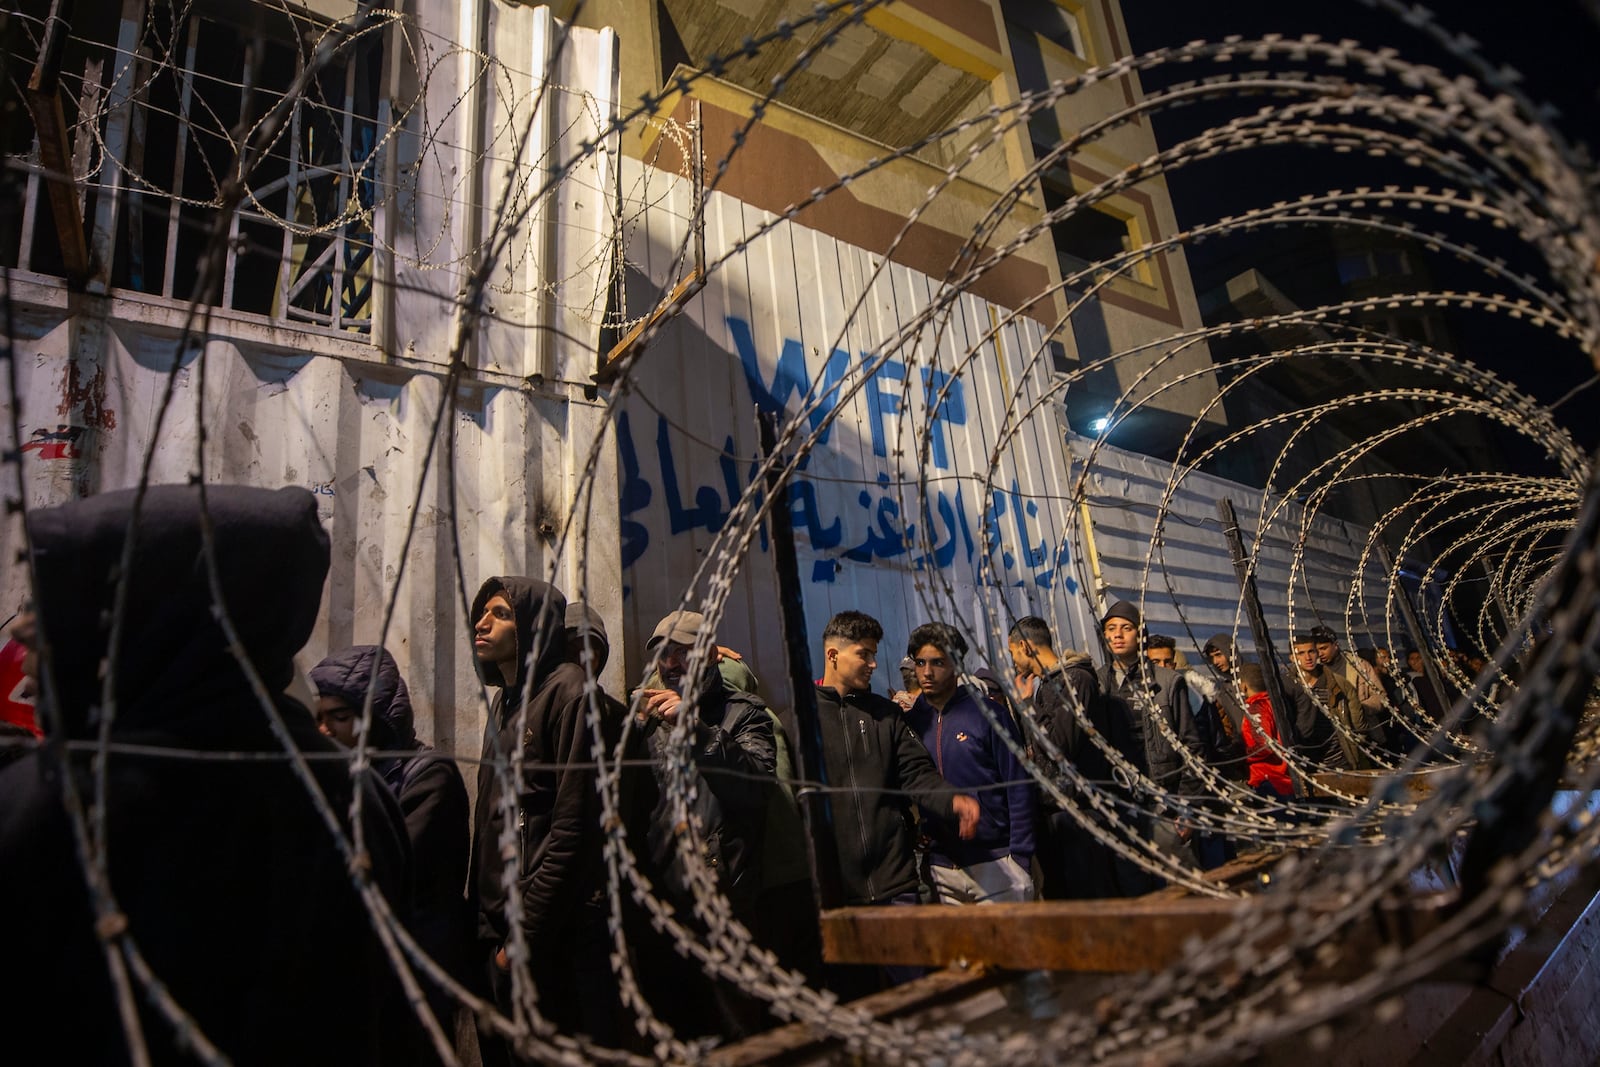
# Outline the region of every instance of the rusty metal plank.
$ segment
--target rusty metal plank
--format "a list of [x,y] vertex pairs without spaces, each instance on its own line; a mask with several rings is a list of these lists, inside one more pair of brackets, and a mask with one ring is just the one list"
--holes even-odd
[[[1151,896],[1124,900],[1054,901],[962,907],[941,906],[849,908],[824,912],[821,920],[825,959],[831,962],[938,966],[980,963],[1016,970],[1042,969],[1110,973],[1127,973],[1160,969],[1182,958],[1189,940],[1214,936],[1261,904],[1250,899],[1170,899]],[[1439,923],[1444,898],[1434,897],[1380,909],[1347,927],[1341,939],[1342,955],[1358,971],[1378,945],[1412,939]],[[1336,901],[1301,901],[1300,907],[1333,911]]]
[[[852,1007],[881,1020],[912,1014],[968,997],[990,987],[1007,977],[992,969],[977,965],[964,968],[947,968],[881,992],[851,1002]],[[755,1064],[778,1064],[811,1054],[838,1042],[800,1022],[775,1029],[714,1051],[706,1058],[707,1067],[748,1067]]]

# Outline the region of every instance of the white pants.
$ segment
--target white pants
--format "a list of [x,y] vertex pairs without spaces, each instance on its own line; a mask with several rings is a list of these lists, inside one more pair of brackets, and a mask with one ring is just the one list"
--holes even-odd
[[931,865],[929,871],[939,904],[980,904],[1031,901],[1034,897],[1034,888],[1030,874],[1010,855],[996,860],[974,864],[963,868]]

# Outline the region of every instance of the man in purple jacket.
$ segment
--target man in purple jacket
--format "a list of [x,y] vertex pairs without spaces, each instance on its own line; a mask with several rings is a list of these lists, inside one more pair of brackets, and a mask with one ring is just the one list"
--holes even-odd
[[922,691],[906,718],[932,756],[941,775],[956,789],[975,793],[981,809],[976,835],[963,841],[953,824],[932,814],[926,821],[934,843],[929,855],[930,879],[942,904],[1027,901],[1035,895],[1029,869],[1034,848],[1035,787],[1007,741],[1007,735],[1020,745],[1020,734],[1005,709],[991,703],[985,695],[961,684],[962,660],[968,650],[965,639],[950,625],[935,622],[922,625],[912,632],[908,647]]

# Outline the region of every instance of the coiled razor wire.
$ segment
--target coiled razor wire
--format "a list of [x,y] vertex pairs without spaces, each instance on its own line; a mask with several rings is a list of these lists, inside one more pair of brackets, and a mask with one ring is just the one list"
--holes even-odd
[[[1532,892],[1592,863],[1600,830],[1585,809],[1508,811],[1508,798],[1560,774],[1577,791],[1600,786],[1595,724],[1577,721],[1600,663],[1600,504],[1591,459],[1532,394],[1448,351],[1386,334],[1370,317],[1404,307],[1520,320],[1539,359],[1595,361],[1600,349],[1600,227],[1594,165],[1507,73],[1421,7],[1373,0],[1451,58],[1453,72],[1409,61],[1395,50],[1315,37],[1204,40],[1115,60],[884,154],[749,230],[703,272],[733,269],[765,238],[852,181],[944,142],[973,137],[913,211],[848,306],[834,342],[870,337],[868,360],[810,388],[682,590],[681,602],[712,620],[692,650],[687,678],[703,680],[715,629],[776,494],[764,488],[792,480],[874,373],[891,358],[957,350],[929,407],[936,412],[959,380],[978,380],[1022,316],[1065,305],[1052,333],[1103,291],[1166,254],[1210,240],[1260,241],[1279,231],[1339,228],[1397,238],[1476,269],[1482,289],[1424,288],[1173,333],[1090,361],[983,418],[999,428],[985,472],[960,476],[997,493],[1007,451],[1090,375],[1134,360],[1143,368],[1117,398],[1067,497],[1045,501],[1073,528],[1107,439],[1131,414],[1214,373],[1176,369],[1211,343],[1253,337],[1267,350],[1231,361],[1232,376],[1198,412],[1171,461],[1141,563],[1140,607],[1173,602],[1192,645],[1199,647],[1166,564],[1163,533],[1186,477],[1234,450],[1278,440],[1254,528],[1292,546],[1286,643],[1306,617],[1396,639],[1393,606],[1407,594],[1396,563],[1435,545],[1431,567],[1450,575],[1421,621],[1436,649],[1457,629],[1494,654],[1478,679],[1445,660],[1444,675],[1463,695],[1440,717],[1424,711],[1405,680],[1410,706],[1386,709],[1424,740],[1409,756],[1390,756],[1359,736],[1347,737],[1388,772],[1365,797],[1324,788],[1325,802],[1267,804],[1185,749],[1153,706],[1139,708],[1203,784],[1202,797],[1170,794],[1088,729],[1128,793],[1083,776],[1049,741],[1021,701],[1029,747],[1008,741],[1043,791],[1119,857],[1195,894],[1237,896],[1144,840],[1142,818],[1178,818],[1205,832],[1248,836],[1287,850],[1249,914],[1153,977],[1113,982],[1092,1010],[1074,1004],[1050,1024],[1001,1032],[878,1020],[785,970],[734,917],[703,857],[693,798],[699,783],[685,722],[674,730],[663,777],[694,904],[686,917],[649,882],[620,818],[621,752],[603,742],[600,684],[587,658],[589,744],[601,794],[614,969],[623,998],[659,1061],[696,1062],[707,1044],[680,1038],[656,1013],[632,972],[622,921],[630,901],[705,971],[877,1062],[1217,1062],[1236,1058],[1370,1004],[1385,1018],[1398,990],[1493,939],[1522,916]],[[989,272],[1063,221],[1143,182],[1284,143],[1403,162],[1424,178],[1407,187],[1385,181],[1282,199],[1184,229],[1089,264],[968,337],[957,305]],[[480,248],[446,249],[445,230],[415,245],[411,267],[468,271],[416,499],[436,464],[454,502],[456,404],[467,340],[489,311],[484,297],[530,274],[507,260],[511,234],[612,135],[656,125],[688,159],[682,128],[657,115],[668,96],[791,41],[802,46],[707,173],[714,193],[749,134],[800,71],[883,1],[838,0],[778,26],[607,124],[589,101],[598,136],[571,159],[528,159],[529,128],[500,130],[487,151],[530,180],[508,182]],[[215,198],[188,200],[133,171],[122,176],[145,193],[219,209],[179,353],[196,347],[203,382],[210,311],[228,241],[227,220],[241,203],[296,234],[327,233],[372,211],[352,198],[336,216],[310,224],[274,215],[250,182],[301,109],[322,108],[316,75],[367,36],[385,32],[419,79],[468,54],[507,114],[533,116],[500,59],[422,31],[401,12],[370,9],[319,34],[292,89],[255,123],[210,131],[236,147],[236,169],[214,174]],[[926,210],[986,152],[1070,95],[1137,74],[1145,97],[1070,135],[995,200],[917,311],[883,337],[866,318],[867,293]],[[291,744],[272,699],[252,675],[262,708],[348,863],[372,922],[441,1061],[456,1062],[442,1021],[433,1016],[421,983],[442,987],[480,1021],[541,1063],[650,1062],[555,1030],[540,1013],[520,924],[511,915],[514,1010],[508,1017],[455,983],[408,935],[367,876],[357,789],[347,835]],[[1442,924],[1409,946],[1388,945],[1341,985],[1317,984],[1313,972],[1341,957],[1341,936],[1386,902],[1405,900],[1410,872],[1476,826],[1508,826],[1507,849]],[[146,1062],[136,1003],[149,1000],[201,1063],[226,1062],[151,971],[118,910],[107,871],[104,772],[86,796],[60,777],[135,1064]],[[1240,111],[1041,212],[1018,214],[1038,178],[1122,127],[1201,102]],[[1487,470],[1418,475],[1374,465],[1376,452],[1466,418],[1526,436],[1549,461],[1544,476]],[[1370,528],[1343,602],[1318,602],[1305,576],[1310,529],[1334,491],[1370,482],[1402,487],[1405,496]],[[1201,423],[1264,373],[1292,362],[1383,370],[1384,387],[1362,386],[1204,436]],[[998,660],[1013,609],[996,596],[976,616],[945,574],[919,570],[910,590],[925,617],[958,620],[981,659]],[[575,553],[581,600],[589,579],[588,514],[615,499],[595,475],[608,438],[591,442],[550,565]],[[934,435],[912,412],[913,375],[903,376],[896,433],[919,472],[892,484],[902,516],[924,513]],[[635,363],[683,307],[610,311],[607,325],[647,324],[604,402],[608,428],[640,382]],[[1300,450],[1319,429],[1398,401],[1415,413],[1308,463]],[[659,186],[624,193],[623,232],[582,267],[621,277],[630,233],[668,200]],[[425,90],[397,108],[380,144],[407,122],[427,141],[453,119],[427,113]],[[1474,229],[1514,234],[1533,269],[1479,249]],[[15,353],[7,349],[12,468],[22,503]],[[523,753],[494,752],[490,762],[509,810]],[[176,37],[145,57],[148,81],[180,72]],[[373,183],[372,159],[343,146],[344,181]],[[113,662],[95,754],[114,751]],[[451,507],[456,593],[465,610],[470,590]],[[1307,778],[1321,768],[1293,749],[1268,740],[1273,752]],[[1051,358],[1043,341],[1022,354],[1025,375],[1036,380]],[[389,631],[408,552],[402,552],[377,642]],[[1433,790],[1418,799],[1404,783],[1428,759]],[[196,403],[197,466],[204,481],[205,405]],[[105,107],[78,115],[78,129],[99,138]],[[349,764],[354,776],[370,766],[365,727]],[[182,360],[175,360],[155,418],[167,416]],[[170,28],[184,26],[190,7],[168,4]],[[1373,581],[1381,580],[1382,620],[1370,616]],[[205,527],[208,574],[219,591],[209,525]],[[147,484],[159,432],[147,450],[139,486]],[[1548,756],[1550,737],[1566,740],[1559,765]],[[578,91],[537,78],[538,94]],[[1065,632],[1065,607],[1053,604],[1052,627]],[[98,168],[75,179],[113,184]]]

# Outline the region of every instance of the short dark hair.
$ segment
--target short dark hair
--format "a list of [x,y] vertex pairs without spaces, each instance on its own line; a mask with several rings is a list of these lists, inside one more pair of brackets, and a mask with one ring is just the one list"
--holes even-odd
[[1319,625],[1312,628],[1309,632],[1312,640],[1318,643],[1329,643],[1338,644],[1339,640],[1336,634],[1328,627],[1324,625]]
[[1009,630],[1009,639],[1024,641],[1035,649],[1053,650],[1053,636],[1047,623],[1040,617],[1031,615],[1019,619]]
[[838,613],[832,617],[825,628],[822,637],[824,642],[835,639],[856,643],[867,640],[880,641],[883,635],[883,628],[875,618],[860,611],[848,610]]
[[1264,670],[1260,664],[1247,662],[1239,665],[1237,669],[1237,674],[1241,682],[1254,691],[1265,691],[1266,687]]
[[948,624],[941,622],[930,622],[917,627],[910,636],[907,649],[907,655],[914,658],[920,649],[929,645],[937,647],[953,660],[959,661],[964,658],[968,650],[968,645],[958,630]]
[[1176,650],[1176,639],[1170,636],[1159,634],[1151,634],[1146,638],[1145,645],[1147,650],[1151,648]]
[[1314,644],[1319,643],[1322,639],[1318,637],[1315,631],[1300,631],[1295,634],[1293,638],[1292,644],[1296,645],[1307,644]]

